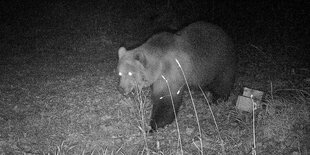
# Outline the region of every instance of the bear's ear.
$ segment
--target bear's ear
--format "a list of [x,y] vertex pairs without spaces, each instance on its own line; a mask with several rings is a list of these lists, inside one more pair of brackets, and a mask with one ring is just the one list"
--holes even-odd
[[127,50],[126,51],[125,47],[120,47],[118,51],[119,59],[124,56]]
[[145,56],[142,52],[138,52],[138,54],[137,52],[134,58],[134,59],[138,61],[145,67],[146,67],[146,62],[147,64]]

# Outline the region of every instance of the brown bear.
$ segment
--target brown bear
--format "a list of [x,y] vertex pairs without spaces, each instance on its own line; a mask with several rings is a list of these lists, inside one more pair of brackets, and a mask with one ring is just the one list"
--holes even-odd
[[[156,34],[151,37],[144,43],[138,47],[128,51],[124,47],[120,47],[118,52],[119,58],[118,69],[118,73],[120,77],[120,86],[124,91],[126,95],[134,89],[141,89],[145,87],[151,86],[152,92],[152,98],[153,106],[150,125],[152,129],[151,131],[155,131],[159,128],[165,127],[168,124],[172,123],[175,118],[173,106],[177,114],[182,102],[182,95],[186,87],[185,80],[180,67],[177,62],[179,62],[183,70],[189,85],[195,87],[199,86],[204,89],[206,89],[212,93],[215,99],[220,97],[227,99],[233,86],[235,77],[236,67],[236,56],[233,50],[233,43],[226,33],[220,27],[201,21],[190,24],[176,33],[163,32]],[[165,79],[169,82],[170,93],[167,84]]]

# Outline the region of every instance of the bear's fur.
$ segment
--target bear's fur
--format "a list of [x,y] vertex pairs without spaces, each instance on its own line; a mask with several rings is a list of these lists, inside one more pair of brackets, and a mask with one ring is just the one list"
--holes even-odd
[[177,113],[182,103],[182,96],[183,92],[186,87],[184,77],[181,70],[176,61],[177,59],[183,70],[186,78],[190,86],[200,86],[210,91],[215,98],[222,97],[227,99],[233,86],[236,68],[236,57],[233,50],[233,44],[231,40],[221,28],[211,24],[203,22],[196,22],[188,26],[174,34],[166,32],[159,33],[154,35],[143,44],[136,48],[128,51],[122,46],[118,52],[119,57],[118,72],[120,76],[120,86],[124,91],[127,94],[135,88],[140,89],[151,86],[152,90],[152,98],[153,106],[150,124],[153,132],[171,123],[175,118],[171,97],[165,79],[168,81],[175,109]]

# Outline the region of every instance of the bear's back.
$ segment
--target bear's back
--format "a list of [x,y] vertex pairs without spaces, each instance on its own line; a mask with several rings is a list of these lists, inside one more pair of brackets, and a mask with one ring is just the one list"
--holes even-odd
[[173,49],[173,47],[175,43],[175,39],[174,34],[167,32],[164,32],[153,35],[151,38],[150,37],[147,41],[147,42],[142,45],[142,49],[143,47],[146,51],[151,52],[154,54],[156,53],[161,55],[165,55],[172,47]]
[[[197,22],[189,25],[175,34],[177,47],[179,47],[179,51],[186,53],[190,60],[191,64],[184,69],[189,69],[185,72],[187,73],[187,77],[191,77],[191,81],[196,82],[201,84],[205,82],[205,83],[209,83],[216,75],[225,70],[227,66],[234,66],[235,62],[235,55],[233,49],[233,43],[228,35],[219,27],[215,25],[204,22]],[[183,64],[187,64],[184,60]]]
[[224,57],[231,54],[231,51],[233,47],[233,44],[231,40],[223,30],[219,27],[215,25],[204,22],[198,22],[191,24],[186,27],[175,34],[178,38],[179,46],[181,46],[181,48],[184,48],[184,52],[188,52],[190,54],[195,54],[194,58],[195,57],[198,57],[210,59],[213,59],[218,56],[223,58]]

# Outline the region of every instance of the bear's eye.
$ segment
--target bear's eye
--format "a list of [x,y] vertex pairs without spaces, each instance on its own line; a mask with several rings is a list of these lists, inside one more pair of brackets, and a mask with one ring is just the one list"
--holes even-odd
[[128,75],[131,76],[132,76],[132,72],[128,72]]
[[120,76],[122,76],[122,73],[120,72],[117,74]]

